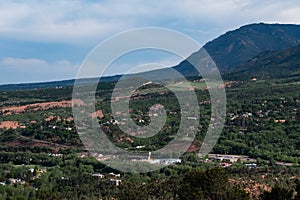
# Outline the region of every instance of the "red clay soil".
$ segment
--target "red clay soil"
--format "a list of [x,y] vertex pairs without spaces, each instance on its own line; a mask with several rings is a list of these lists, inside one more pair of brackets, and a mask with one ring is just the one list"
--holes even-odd
[[173,143],[169,144],[168,149],[167,149],[163,152],[168,153],[170,153],[174,151],[175,150],[182,150],[182,151],[186,149],[188,145],[190,145],[187,150],[187,152],[192,152],[199,153],[199,151],[201,147],[201,143],[198,141],[193,141],[191,145],[189,141],[180,140]]
[[265,184],[257,182],[257,181],[251,179],[246,181],[245,180],[241,180],[229,179],[229,182],[233,183],[233,184],[241,186],[241,188],[242,188],[250,195],[250,199],[259,199],[259,196],[265,191],[271,191],[271,187]]
[[14,140],[16,141],[12,141],[4,143],[7,146],[12,146],[17,147],[15,146],[22,147],[30,146],[33,147],[47,147],[51,149],[54,153],[58,153],[61,148],[65,149],[64,148],[66,147],[62,147],[51,145],[51,144],[35,142],[31,141],[26,142],[22,141]]
[[30,112],[43,110],[47,110],[55,108],[59,108],[72,107],[72,105],[78,106],[82,106],[84,104],[82,100],[76,99],[74,100],[70,100],[66,101],[66,100],[58,102],[50,102],[40,103],[30,104],[22,106],[18,106],[4,107],[0,108],[0,113],[4,114],[5,115],[15,114],[25,112]]
[[99,110],[91,114],[91,117],[94,118],[100,117],[100,119],[104,117],[102,110]]
[[62,120],[60,116],[55,116],[51,115],[43,120],[48,121],[53,121],[51,120],[56,119],[56,122],[61,122]]
[[75,120],[74,119],[73,117],[67,117],[69,118],[65,119],[67,122],[71,122]]
[[19,123],[15,121],[3,121],[5,122],[0,122],[0,129],[4,128],[9,129],[15,129],[19,127]]
[[188,149],[187,152],[199,152],[201,147],[201,142],[194,140],[191,145]]
[[53,143],[46,141],[39,140],[33,139],[28,139],[24,137],[11,141],[5,142],[4,144],[8,146],[29,146],[44,147],[48,147],[53,150],[55,151],[53,152],[57,151],[62,148],[64,149],[66,148],[70,148],[70,146],[54,143]]

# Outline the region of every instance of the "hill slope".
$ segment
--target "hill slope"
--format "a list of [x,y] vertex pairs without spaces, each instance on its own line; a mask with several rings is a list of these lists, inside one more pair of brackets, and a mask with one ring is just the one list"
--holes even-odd
[[250,59],[260,53],[264,51],[273,50],[282,50],[300,44],[300,25],[278,24],[266,24],[261,23],[257,24],[252,24],[244,26],[234,31],[230,31],[211,41],[207,43],[204,47],[210,55],[214,60],[219,68],[222,71],[234,68],[241,65],[245,63]]
[[279,51],[268,51],[260,53],[243,66],[237,68],[230,73],[232,77],[247,78],[255,77],[260,78],[272,78],[276,79],[281,78],[295,78],[300,76],[300,45],[287,49]]

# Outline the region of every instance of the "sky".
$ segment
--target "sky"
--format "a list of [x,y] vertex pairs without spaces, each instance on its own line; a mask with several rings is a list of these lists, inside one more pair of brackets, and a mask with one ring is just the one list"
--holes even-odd
[[[269,23],[279,23],[300,24],[300,1],[296,0],[283,1],[279,0],[224,0],[220,1],[210,0],[171,0],[157,1],[129,0],[123,1],[111,0],[107,1],[103,0],[52,1],[48,0],[37,1],[2,1],[0,3],[0,84],[35,82],[40,82],[56,80],[74,79],[81,64],[92,49],[107,38],[120,32],[135,28],[152,27],[159,27],[171,29],[184,33],[195,40],[202,46],[207,42],[230,30],[234,30],[245,24],[262,22]],[[108,75],[125,73],[130,66],[151,62],[161,63],[166,66],[176,65],[180,60],[171,55],[149,51],[142,54],[137,54],[118,62],[109,69]]]

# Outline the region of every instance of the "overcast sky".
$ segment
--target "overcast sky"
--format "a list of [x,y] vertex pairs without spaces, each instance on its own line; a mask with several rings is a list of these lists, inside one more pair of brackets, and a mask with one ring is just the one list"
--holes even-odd
[[[0,1],[0,84],[7,83],[34,82],[41,81],[58,80],[74,78],[80,65],[89,52],[99,43],[110,36],[129,29],[145,27],[162,27],[177,30],[193,38],[202,45],[229,30],[235,29],[245,24],[262,22],[271,23],[289,23],[300,24],[300,1],[296,0],[285,1],[275,0],[224,0],[220,1],[210,0],[187,0],[141,1],[135,0],[119,1],[115,0],[105,1],[52,1]],[[128,59],[116,67],[115,71],[111,69],[110,74],[126,72],[126,67],[144,62],[160,62],[166,65],[176,64],[178,60],[172,60],[170,56],[158,56],[150,53],[148,59],[147,56],[137,56],[145,59]]]

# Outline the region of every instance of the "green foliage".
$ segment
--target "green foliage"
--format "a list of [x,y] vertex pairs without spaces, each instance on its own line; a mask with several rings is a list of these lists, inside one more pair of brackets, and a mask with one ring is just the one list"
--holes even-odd
[[293,195],[293,191],[289,189],[284,188],[276,186],[275,187],[274,186],[270,192],[267,191],[262,194],[261,197],[262,200],[288,200],[292,199]]
[[[93,177],[89,174],[96,172],[103,173],[118,172],[91,158],[78,158],[76,152],[83,152],[83,146],[76,131],[74,122],[57,119],[72,117],[71,108],[55,108],[50,110],[29,112],[9,115],[1,115],[0,121],[17,121],[26,125],[26,128],[0,130],[0,163],[9,163],[1,166],[0,181],[7,182],[9,178],[20,178],[25,181],[24,187],[18,184],[0,186],[0,199],[109,199],[113,198],[122,199],[249,199],[248,195],[240,188],[229,182],[229,176],[225,170],[217,168],[209,168],[217,164],[202,163],[200,168],[198,155],[193,152],[182,155],[182,164],[163,168],[159,171],[143,174],[125,174],[120,187],[111,186],[108,181]],[[277,66],[276,73],[280,71],[279,75],[280,79],[269,79],[270,70],[260,76],[260,80],[254,81],[242,80],[240,76],[230,77],[230,73],[226,78],[234,78],[238,80],[227,87],[227,112],[226,123],[217,145],[213,148],[213,153],[247,155],[257,159],[258,169],[249,169],[240,161],[228,169],[231,176],[259,179],[261,174],[284,176],[288,174],[300,174],[295,167],[281,168],[277,166],[276,161],[282,161],[296,163],[300,162],[300,114],[298,109],[300,100],[299,74],[289,67],[289,77],[282,79],[280,66],[288,66],[292,63],[270,63],[267,67]],[[105,83],[98,86],[96,109],[103,109],[104,117],[98,122],[109,138],[117,145],[130,151],[139,151],[136,146],[144,146],[140,151],[147,152],[162,148],[172,140],[180,125],[180,108],[174,94],[166,88],[154,86],[145,86],[139,89],[131,99],[130,104],[131,117],[137,125],[145,126],[150,123],[149,108],[153,105],[159,103],[164,105],[167,115],[167,121],[163,128],[157,135],[147,138],[138,138],[122,132],[117,125],[110,121],[115,119],[110,114],[110,97],[114,83]],[[71,98],[71,87],[57,89],[53,88],[0,93],[1,106],[22,105],[39,102],[56,101]],[[199,86],[196,90],[201,113],[199,126],[184,130],[184,134],[189,134],[192,128],[197,130],[196,143],[201,144],[205,136],[210,121],[211,107],[209,100],[209,93],[203,89],[204,84],[198,77],[193,79],[193,84]],[[261,199],[290,199],[295,191],[299,194],[294,198],[299,199],[300,190],[299,181],[292,184],[290,178],[286,176],[281,185],[273,187],[272,191],[263,193]],[[267,53],[260,56],[258,65],[265,63],[275,53]],[[42,167],[47,167],[47,173],[41,174],[36,171],[37,166]],[[29,173],[28,165],[34,165],[35,173]],[[62,158],[50,155],[54,152],[63,154]],[[51,115],[56,116],[51,121],[43,120]],[[177,86],[176,90],[181,91],[185,86]],[[178,152],[171,152],[171,156],[177,156]],[[133,142],[123,139],[127,137],[131,138]],[[30,123],[33,119],[38,123]],[[32,145],[38,143],[44,146]],[[41,177],[33,179],[34,175]],[[282,57],[283,61],[287,59]]]
[[185,174],[184,176],[172,176],[166,179],[158,179],[149,183],[139,185],[130,183],[123,185],[120,192],[120,199],[249,199],[249,197],[244,191],[237,188],[229,183],[227,175],[225,171],[221,169],[216,168],[205,171],[194,170]]

